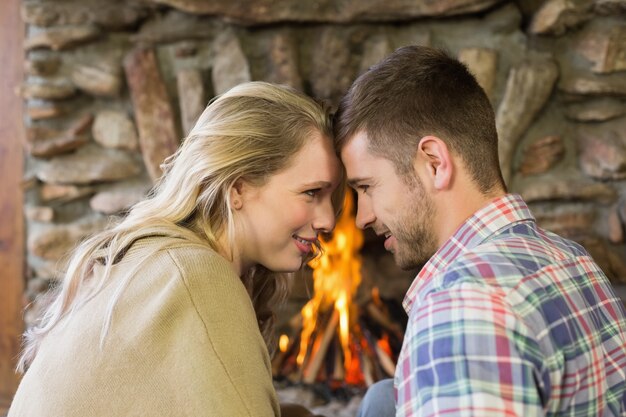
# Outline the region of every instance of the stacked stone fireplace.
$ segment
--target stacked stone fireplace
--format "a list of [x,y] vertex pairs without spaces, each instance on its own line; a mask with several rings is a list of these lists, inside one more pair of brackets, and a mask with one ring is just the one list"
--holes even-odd
[[[65,255],[82,238],[105,227],[110,220],[144,197],[160,173],[159,163],[175,150],[209,100],[240,82],[258,80],[287,84],[335,105],[357,75],[401,45],[418,44],[444,47],[467,64],[488,94],[496,111],[501,144],[501,160],[510,190],[524,195],[542,226],[583,243],[619,289],[626,283],[626,247],[623,242],[626,216],[626,2],[622,0],[537,1],[453,0],[404,2],[399,0],[322,0],[313,2],[257,0],[149,0],[131,2],[118,0],[24,0],[21,12],[27,25],[25,56],[26,77],[19,93],[24,97],[27,132],[27,165],[24,182],[28,272],[25,306],[59,279]],[[367,235],[364,250],[366,273],[384,297],[401,299],[414,273],[399,272],[376,238]],[[306,278],[297,281],[293,296],[282,314],[289,319],[307,299]],[[29,325],[40,301],[30,306],[26,319]]]

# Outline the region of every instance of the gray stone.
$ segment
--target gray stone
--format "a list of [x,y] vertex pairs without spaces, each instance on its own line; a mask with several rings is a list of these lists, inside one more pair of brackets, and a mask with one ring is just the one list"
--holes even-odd
[[91,208],[95,211],[107,214],[112,214],[120,212],[129,208],[133,205],[145,198],[152,185],[150,182],[132,181],[134,182],[125,182],[118,184],[112,186],[99,192],[91,198],[90,203]]
[[311,412],[315,415],[342,417],[351,417],[357,415],[363,398],[359,395],[356,395],[351,397],[346,404],[342,401],[332,400],[326,404],[312,407]]
[[181,117],[181,122],[184,134],[188,135],[198,119],[200,115],[206,107],[207,103],[207,99],[202,77],[202,73],[197,69],[184,69],[177,72],[177,83]]
[[120,0],[110,0],[103,2],[98,0],[62,1],[56,0],[52,2],[45,2],[28,1],[22,2],[22,17],[26,23],[44,27],[56,25],[74,25],[88,23],[92,23],[102,27],[114,29],[122,29],[133,25],[141,18],[147,15],[147,8],[143,7],[138,3],[128,2]]
[[179,143],[179,136],[177,132],[174,115],[165,84],[161,76],[153,50],[139,48],[130,52],[124,60],[124,66],[134,108],[135,114],[135,120],[139,136],[139,141],[145,165],[150,176],[154,180],[160,177],[162,173],[160,166],[167,157],[173,154],[177,150]]
[[21,96],[27,99],[59,100],[68,98],[74,96],[76,93],[76,89],[70,81],[64,78],[45,79],[41,78],[31,78],[21,86]]
[[519,141],[526,130],[550,97],[559,72],[556,63],[550,59],[544,58],[527,59],[520,65],[510,70],[505,92],[497,111],[496,124],[499,137],[499,149],[500,163],[505,180],[509,181],[511,177],[512,160]]
[[617,193],[615,189],[607,184],[590,182],[583,180],[575,180],[562,178],[550,179],[527,184],[517,191],[523,196],[524,200],[530,203],[541,201],[585,201],[598,202],[604,204],[609,204],[615,201],[617,197]]
[[72,185],[50,184],[43,183],[39,190],[39,197],[42,202],[49,202],[53,201],[58,202],[69,202],[95,193],[96,189],[91,186],[78,186]]
[[617,119],[619,120],[605,123],[601,125],[587,126],[582,126],[579,131],[580,164],[583,171],[590,177],[603,180],[617,180],[626,178],[626,119]]
[[626,0],[594,0],[594,12],[599,15],[613,16],[626,13]]
[[332,0],[319,0],[315,2],[295,2],[288,0],[241,0],[227,1],[183,0],[150,0],[156,3],[168,5],[177,9],[196,14],[218,15],[230,20],[251,24],[263,24],[281,22],[318,22],[351,23],[361,21],[392,21],[431,16],[448,16],[479,12],[498,4],[501,0],[440,0],[435,2],[426,0],[414,1],[409,2],[400,0],[347,0],[340,2]]
[[178,58],[182,58],[191,57],[196,55],[198,51],[198,46],[196,41],[184,40],[177,43],[174,47],[174,55]]
[[622,223],[620,219],[619,209],[617,205],[610,209],[609,214],[607,220],[608,234],[608,238],[610,242],[616,244],[620,244],[624,242],[624,229]]
[[563,76],[559,82],[559,89],[564,92],[569,94],[590,96],[601,95],[605,95],[626,96],[626,73],[617,73],[609,75],[605,75],[599,76],[591,74],[583,74],[574,72]]
[[182,13],[176,10],[172,10],[163,15],[157,15],[157,17],[147,20],[141,27],[137,34],[130,37],[134,42],[149,45],[161,43],[170,43],[178,41],[187,41],[193,39],[210,39],[225,29],[224,24],[218,20],[209,18],[202,16],[194,16],[187,13]]
[[38,100],[28,100],[26,108],[26,115],[32,120],[38,120],[56,118],[65,115],[67,111],[66,107],[62,105],[58,102],[49,102]]
[[35,276],[43,279],[51,281],[53,285],[55,281],[62,277],[65,272],[66,266],[61,262],[46,260],[41,258],[33,257],[29,256],[27,260],[28,262],[28,267],[33,271]]
[[49,260],[59,260],[68,255],[78,242],[88,236],[105,228],[108,222],[107,217],[95,216],[91,216],[80,219],[75,222],[67,224],[61,224],[38,228],[32,231],[28,239],[28,248],[31,253],[41,258]]
[[134,123],[125,112],[114,110],[102,110],[97,114],[93,125],[92,132],[95,141],[105,148],[125,149],[131,151],[137,151],[139,148],[137,135]]
[[577,52],[592,63],[591,71],[598,73],[609,73],[619,71],[626,70],[626,26],[620,26],[596,28],[596,27],[586,30],[580,38],[576,45]]
[[36,157],[47,158],[78,149],[89,141],[88,130],[93,120],[92,114],[86,114],[78,119],[74,120],[68,128],[62,130],[38,126],[28,128],[27,133],[27,148],[30,154]]
[[241,48],[240,42],[234,33],[228,31],[219,36],[214,45],[215,55],[214,64],[212,70],[212,80],[215,94],[219,95],[224,93],[233,87],[239,84],[251,81],[250,71],[248,62]]
[[56,74],[61,64],[61,60],[59,56],[55,55],[48,55],[44,56],[31,57],[24,62],[24,70],[26,74],[30,75],[43,76],[47,76]]
[[626,283],[626,266],[623,255],[618,255],[613,249],[609,247],[607,242],[597,236],[591,236],[582,236],[576,239],[590,254],[594,260],[613,284],[620,283]]
[[267,55],[269,71],[267,78],[267,82],[289,85],[299,90],[303,90],[303,85],[302,78],[299,71],[299,64],[298,49],[294,39],[293,31],[283,30],[272,31],[269,42],[269,52]]
[[388,38],[383,35],[378,35],[367,39],[363,46],[364,53],[360,63],[359,74],[366,72],[370,67],[380,62],[384,58],[393,51]]
[[595,210],[591,207],[578,205],[566,205],[562,204],[557,206],[553,206],[549,208],[532,207],[532,211],[540,227],[553,232],[567,238],[575,237],[586,233],[593,228],[593,224],[596,218]]
[[562,159],[565,153],[565,148],[562,140],[560,136],[546,136],[534,142],[526,147],[519,171],[523,175],[539,174],[549,170]]
[[128,154],[120,150],[104,149],[93,145],[83,147],[73,154],[54,158],[42,165],[36,175],[42,182],[60,184],[86,184],[119,180],[137,175],[141,170],[140,165]]
[[54,208],[47,206],[33,206],[27,205],[25,208],[25,214],[26,218],[32,221],[43,222],[52,222],[54,218]]
[[82,135],[69,136],[61,134],[60,136],[47,138],[44,140],[39,140],[28,144],[28,152],[33,156],[43,158],[48,158],[69,152],[79,148],[89,142],[89,137]]
[[464,48],[459,53],[459,60],[464,63],[475,77],[480,86],[482,87],[488,97],[492,97],[496,75],[498,54],[495,50],[484,48]]
[[569,29],[578,26],[592,18],[593,14],[593,6],[590,0],[577,1],[565,0],[547,0],[533,17],[529,27],[529,31],[534,34],[562,35]]
[[618,206],[618,212],[622,223],[626,228],[626,198],[623,198],[619,201]]
[[29,50],[39,48],[48,48],[54,50],[58,50],[65,49],[94,40],[100,35],[100,29],[92,25],[79,25],[77,26],[68,26],[56,27],[44,30],[26,39],[24,43],[25,50]]
[[80,89],[91,95],[110,97],[116,97],[120,94],[122,85],[121,70],[120,64],[109,60],[91,64],[81,64],[75,65],[71,73],[72,82]]
[[328,100],[332,103],[337,103],[349,88],[356,76],[358,62],[353,62],[349,39],[349,34],[342,31],[332,26],[328,26],[319,30],[316,34],[316,38],[311,46],[311,66],[309,75],[313,96],[320,99]]
[[583,122],[596,122],[607,121],[621,116],[626,114],[626,105],[619,100],[608,98],[602,98],[595,100],[588,100],[582,103],[575,103],[568,106],[565,110],[566,117],[573,120]]

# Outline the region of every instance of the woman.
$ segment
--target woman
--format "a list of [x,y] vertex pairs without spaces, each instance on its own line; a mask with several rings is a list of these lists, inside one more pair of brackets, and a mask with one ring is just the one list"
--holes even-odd
[[273,306],[286,295],[288,279],[284,273],[297,271],[311,255],[319,233],[332,230],[342,190],[340,165],[331,145],[329,117],[314,101],[290,89],[259,82],[239,85],[210,103],[176,154],[164,166],[164,174],[150,197],[134,206],[122,222],[84,242],[75,252],[60,290],[38,326],[26,333],[26,344],[19,366],[27,370],[15,397],[8,416],[109,416],[150,415],[275,416],[280,412],[273,387],[267,346],[272,346]]

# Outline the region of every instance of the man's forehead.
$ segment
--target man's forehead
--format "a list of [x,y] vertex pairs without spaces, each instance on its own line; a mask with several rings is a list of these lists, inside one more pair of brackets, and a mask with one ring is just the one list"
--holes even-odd
[[363,131],[358,131],[352,135],[348,137],[344,145],[341,150],[342,160],[344,157],[348,158],[353,155],[357,155],[362,156],[369,153],[369,141],[368,137],[367,132]]

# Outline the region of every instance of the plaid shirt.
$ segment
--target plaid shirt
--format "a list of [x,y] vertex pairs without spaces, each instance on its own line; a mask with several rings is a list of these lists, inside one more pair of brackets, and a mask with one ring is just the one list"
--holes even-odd
[[469,218],[425,265],[411,286],[404,301],[409,321],[395,376],[397,416],[626,416],[626,313],[623,304],[613,291],[605,275],[581,246],[539,228],[524,201],[517,194],[496,199]]

